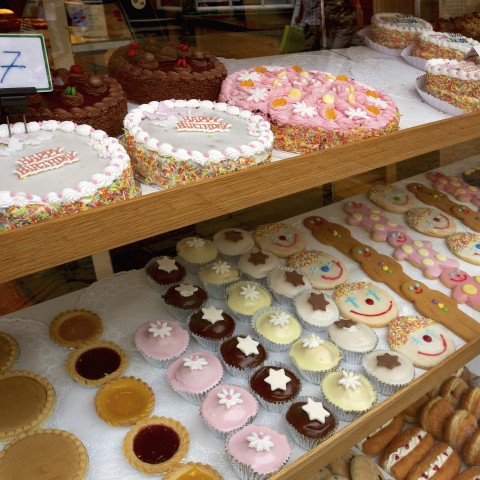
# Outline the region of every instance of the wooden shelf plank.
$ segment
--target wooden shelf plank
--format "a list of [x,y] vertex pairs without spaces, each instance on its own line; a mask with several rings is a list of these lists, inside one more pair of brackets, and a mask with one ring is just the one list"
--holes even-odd
[[134,199],[18,229],[0,234],[0,282],[4,282],[15,278],[160,234],[322,185],[402,161],[415,156],[477,138],[480,130],[480,113],[474,113],[396,132],[388,135],[279,161],[223,176],[194,183]]

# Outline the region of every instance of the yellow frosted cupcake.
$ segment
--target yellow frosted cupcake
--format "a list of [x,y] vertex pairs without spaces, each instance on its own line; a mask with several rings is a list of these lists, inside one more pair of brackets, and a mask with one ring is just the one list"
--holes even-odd
[[233,316],[244,322],[250,322],[254,314],[258,311],[271,305],[272,299],[268,290],[259,283],[250,281],[241,281],[235,283],[228,288],[227,293],[227,305]]

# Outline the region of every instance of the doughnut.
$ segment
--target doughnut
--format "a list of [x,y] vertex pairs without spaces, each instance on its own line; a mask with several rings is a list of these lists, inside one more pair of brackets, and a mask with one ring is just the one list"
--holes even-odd
[[464,395],[468,389],[468,384],[463,380],[459,377],[453,376],[446,379],[442,384],[439,391],[439,395],[449,401],[455,409],[457,408]]
[[444,426],[443,433],[443,438],[452,448],[458,452],[461,452],[464,444],[473,434],[477,427],[477,420],[472,414],[465,410],[461,409],[454,412],[447,420]]
[[432,435],[419,427],[413,427],[402,432],[389,443],[385,448],[380,458],[380,466],[397,480],[404,480],[408,474],[427,454],[433,446],[434,440]]
[[470,467],[457,475],[456,480],[480,480],[480,467]]
[[377,429],[375,430],[358,443],[357,447],[365,454],[371,456],[375,456],[381,453],[381,452],[387,444],[401,432],[405,424],[405,417],[401,414],[394,417]]
[[480,429],[477,428],[471,437],[467,439],[463,447],[462,452],[462,456],[465,463],[469,465],[476,466],[480,466]]
[[426,393],[414,402],[402,412],[406,422],[413,424],[419,423],[419,415],[423,406],[429,401],[430,398]]
[[445,399],[437,396],[432,398],[423,406],[419,416],[419,421],[422,428],[429,432],[437,440],[441,440],[443,437],[443,430],[447,420],[454,412],[453,406]]
[[480,388],[476,386],[470,386],[465,393],[462,398],[459,407],[466,410],[472,414],[479,422],[480,418]]

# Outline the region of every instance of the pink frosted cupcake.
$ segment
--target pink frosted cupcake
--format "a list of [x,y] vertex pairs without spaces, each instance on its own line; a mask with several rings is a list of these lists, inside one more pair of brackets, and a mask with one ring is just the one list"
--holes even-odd
[[254,420],[258,412],[258,403],[251,393],[244,389],[236,385],[226,384],[221,384],[208,392],[206,397],[201,404],[200,414],[204,422],[214,434],[216,436],[225,440],[231,434],[241,429]]
[[166,372],[167,379],[172,389],[190,402],[195,404],[200,405],[207,393],[221,382],[223,375],[223,368],[221,363],[215,355],[205,352],[194,352],[177,359],[169,367]]
[[269,427],[264,425],[250,424],[238,432],[231,435],[227,441],[226,449],[234,469],[243,480],[265,480],[273,474],[281,469],[287,463],[291,453],[291,449],[286,436],[281,434]]
[[147,322],[141,325],[136,331],[134,337],[134,341],[137,348],[146,360],[152,365],[159,368],[165,368],[186,351],[189,344],[189,334],[176,322],[169,320],[157,320]]

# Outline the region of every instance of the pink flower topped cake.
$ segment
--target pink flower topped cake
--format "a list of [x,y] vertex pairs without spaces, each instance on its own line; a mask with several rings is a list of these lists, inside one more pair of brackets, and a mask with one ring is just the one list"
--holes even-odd
[[226,447],[227,452],[232,462],[232,465],[241,478],[247,479],[260,480],[267,478],[285,465],[290,457],[291,449],[286,437],[269,427],[264,425],[251,424],[234,434],[228,439]]
[[258,412],[258,403],[251,393],[244,389],[236,385],[221,384],[210,391],[202,402],[200,412],[202,418],[215,435],[224,439],[230,434],[240,429],[252,421],[256,416]]
[[42,122],[28,122],[26,133],[24,122],[11,125],[11,137],[7,124],[0,125],[0,231],[8,230],[96,207],[109,204],[138,195],[139,189],[134,180],[129,157],[116,138],[109,137],[104,131],[94,129],[88,125],[78,125],[70,121],[61,122],[51,120]]
[[440,59],[435,58],[428,61],[426,65],[426,72],[424,88],[425,92],[441,100],[449,103],[467,112],[474,112],[480,110],[480,98],[478,94],[480,90],[480,66],[472,62]]
[[275,148],[298,153],[304,153],[338,145],[361,139],[384,134],[398,129],[399,119],[399,112],[392,98],[386,93],[356,82],[344,75],[335,76],[326,72],[304,70],[297,66],[261,66],[246,70],[242,70],[229,75],[223,83],[220,97],[221,101],[247,109],[262,116],[269,121],[275,137],[274,144]]

